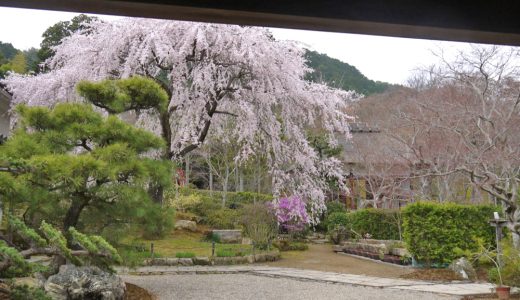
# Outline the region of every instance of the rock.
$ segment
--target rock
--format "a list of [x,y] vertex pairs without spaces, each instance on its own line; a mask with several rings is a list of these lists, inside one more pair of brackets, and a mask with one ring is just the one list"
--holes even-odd
[[265,262],[266,260],[266,255],[264,254],[255,254],[254,257],[255,262]]
[[402,257],[409,257],[411,256],[407,249],[405,248],[393,248],[391,252],[392,255],[394,255]]
[[249,255],[245,256],[247,257],[247,261],[250,265],[251,264],[255,262],[254,257],[253,255]]
[[344,246],[338,245],[333,245],[333,251],[336,252],[340,252],[344,251]]
[[458,274],[463,278],[467,280],[472,280],[472,281],[477,279],[477,275],[475,270],[471,264],[466,258],[462,257],[454,261],[450,264],[449,269],[453,270],[454,272]]
[[100,300],[123,300],[126,289],[125,283],[117,275],[106,272],[94,266],[87,266],[79,267],[72,265],[62,265],[58,274],[49,277],[44,285],[44,289],[48,292],[53,299],[73,300],[101,299]]
[[178,263],[181,266],[193,266],[193,264],[194,264],[192,259],[190,258],[179,258]]
[[179,263],[179,259],[177,258],[155,258],[153,259],[149,259],[145,260],[145,265],[154,266],[177,266]]
[[197,230],[197,226],[196,222],[187,220],[179,220],[175,222],[175,229],[187,230],[191,231],[195,231]]
[[10,300],[10,287],[7,283],[3,282],[0,282],[0,300]]
[[192,260],[194,265],[211,265],[211,261],[210,261],[209,257],[194,257]]
[[213,234],[219,236],[221,244],[222,243],[241,243],[242,239],[241,230],[212,230]]

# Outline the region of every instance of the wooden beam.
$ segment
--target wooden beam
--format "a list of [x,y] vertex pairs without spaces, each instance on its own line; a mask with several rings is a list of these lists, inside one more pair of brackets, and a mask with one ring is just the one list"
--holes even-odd
[[54,10],[74,12],[106,14],[127,16],[238,24],[351,33],[413,38],[514,45],[520,46],[520,23],[518,19],[520,12],[520,1],[494,0],[495,1],[467,0],[448,1],[444,0],[320,0],[303,0],[297,1],[275,0],[217,0],[124,0],[0,0],[0,6]]

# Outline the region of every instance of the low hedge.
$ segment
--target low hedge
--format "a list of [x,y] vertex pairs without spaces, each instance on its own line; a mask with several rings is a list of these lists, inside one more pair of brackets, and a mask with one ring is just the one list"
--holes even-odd
[[498,211],[496,207],[489,205],[462,205],[450,203],[439,204],[441,203],[419,202],[405,206],[403,213],[403,237],[409,251],[418,261],[423,262],[430,266],[433,263],[448,263],[457,258],[458,249],[476,251],[477,244],[474,241],[475,238],[482,238],[487,245],[486,246],[492,245],[494,237],[494,229],[489,225],[488,221],[493,215],[493,211]]
[[279,240],[281,241],[277,241],[273,242],[273,246],[279,250],[280,251],[303,251],[308,250],[309,247],[307,243],[290,241],[284,240]]
[[336,212],[330,214],[325,221],[329,232],[336,229],[340,224],[348,230],[350,229],[364,237],[368,233],[373,239],[392,240],[399,240],[399,231],[398,224],[401,220],[399,215],[399,211],[393,210],[374,209],[363,209],[348,213]]

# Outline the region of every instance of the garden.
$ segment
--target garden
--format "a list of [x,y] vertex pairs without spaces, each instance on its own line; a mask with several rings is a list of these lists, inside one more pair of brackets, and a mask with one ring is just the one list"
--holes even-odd
[[[81,15],[75,20],[50,28],[46,38],[54,37],[57,30],[64,36],[48,42],[42,67],[36,74],[7,73],[0,82],[12,98],[12,134],[0,144],[0,295],[14,299],[129,299],[144,291],[125,283],[117,273],[118,268],[149,266],[184,267],[264,263],[275,266],[301,267],[428,280],[485,280],[497,284],[497,291],[520,285],[520,264],[518,214],[518,170],[490,175],[491,170],[499,170],[500,161],[473,163],[469,180],[495,198],[497,205],[442,201],[436,180],[428,177],[431,193],[411,195],[403,208],[386,210],[377,202],[399,191],[385,185],[387,178],[376,178],[384,186],[378,197],[374,186],[371,190],[371,208],[354,209],[355,195],[354,174],[347,177],[337,136],[351,139],[349,105],[361,97],[356,92],[338,90],[317,82],[307,81],[305,51],[295,44],[276,42],[267,30],[250,27],[140,19],[107,22]],[[465,143],[470,147],[507,139],[499,137]],[[456,157],[483,157],[465,152]],[[471,199],[469,188],[463,195]]]
[[331,203],[323,224],[327,229],[330,240],[335,244],[334,251],[393,264],[412,266],[414,271],[400,277],[413,279],[449,281],[454,280],[485,281],[494,283],[499,287],[519,286],[520,280],[520,252],[514,248],[511,236],[507,229],[500,228],[500,233],[504,238],[497,243],[496,230],[492,225],[494,215],[500,208],[490,205],[465,205],[450,203],[418,202],[407,205],[403,210],[366,209],[348,212],[339,203]]

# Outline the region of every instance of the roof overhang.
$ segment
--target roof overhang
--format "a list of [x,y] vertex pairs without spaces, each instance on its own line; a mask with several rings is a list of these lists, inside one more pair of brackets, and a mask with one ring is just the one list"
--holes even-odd
[[470,0],[393,0],[304,0],[298,1],[276,0],[148,0],[0,0],[0,6],[80,12],[169,19],[277,27],[402,37],[512,45],[520,46],[520,1],[496,0],[492,1]]

